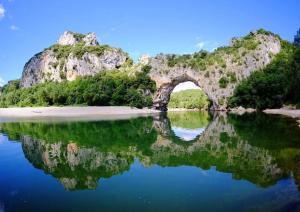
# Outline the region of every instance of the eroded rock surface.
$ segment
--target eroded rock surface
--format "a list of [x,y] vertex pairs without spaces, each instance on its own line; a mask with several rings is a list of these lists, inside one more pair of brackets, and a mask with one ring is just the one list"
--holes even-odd
[[99,45],[95,33],[89,33],[85,35],[66,31],[60,37],[57,43],[34,56],[25,64],[21,80],[21,87],[29,87],[36,84],[48,81],[55,81],[59,82],[65,79],[72,81],[78,76],[93,75],[102,71],[115,69],[123,65],[129,57],[128,54],[119,49],[110,47],[105,45]]
[[[170,58],[178,56],[174,55],[168,55],[160,54],[155,57],[150,59],[148,64],[152,67],[150,75],[152,79],[156,82],[157,87],[157,91],[154,97],[154,108],[165,111],[167,110],[167,105],[169,101],[171,93],[175,86],[186,81],[192,81],[204,91],[213,104],[213,108],[217,110],[225,110],[227,107],[228,98],[232,95],[235,87],[240,81],[248,77],[251,73],[264,67],[268,64],[277,53],[279,53],[281,48],[280,39],[272,33],[263,33],[256,31],[243,38],[236,38],[232,39],[230,47],[223,47],[210,54],[204,58],[205,66],[204,68],[194,68],[186,64],[180,62],[173,66],[169,66]],[[196,54],[194,54],[181,56],[192,62]],[[221,77],[229,81],[225,87],[220,84]]]
[[253,72],[261,69],[271,62],[273,58],[281,49],[281,45],[280,38],[272,33],[262,30],[252,32],[243,38],[233,38],[230,43],[230,47],[221,47],[211,53],[202,51],[186,55],[170,55],[160,54],[155,57],[150,57],[146,55],[142,56],[138,64],[126,63],[130,59],[128,54],[119,49],[113,48],[106,45],[99,45],[95,33],[89,33],[85,35],[66,31],[59,39],[57,43],[32,57],[25,65],[21,81],[21,87],[29,87],[36,84],[51,81],[73,80],[80,76],[93,75],[102,71],[119,69],[125,65],[129,74],[139,72],[144,65],[151,65],[151,70],[149,75],[156,83],[157,90],[153,96],[153,108],[166,112],[171,93],[175,86],[182,82],[191,81],[200,87],[207,95],[213,104],[213,109],[218,110],[223,110],[227,109],[228,99],[232,95],[235,88],[241,80],[245,79]]

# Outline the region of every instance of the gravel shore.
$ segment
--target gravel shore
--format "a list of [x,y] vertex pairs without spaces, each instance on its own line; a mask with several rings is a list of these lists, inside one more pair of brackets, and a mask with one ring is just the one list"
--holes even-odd
[[6,118],[4,119],[11,118],[76,118],[113,119],[126,118],[142,116],[147,116],[153,114],[157,114],[161,111],[146,108],[142,109],[133,108],[125,106],[109,106],[93,107],[87,106],[85,107],[36,107],[14,108],[0,108],[0,118]]
[[294,109],[296,110],[288,109],[267,109],[262,112],[264,112],[268,114],[278,114],[288,116],[294,118],[300,118],[300,110]]

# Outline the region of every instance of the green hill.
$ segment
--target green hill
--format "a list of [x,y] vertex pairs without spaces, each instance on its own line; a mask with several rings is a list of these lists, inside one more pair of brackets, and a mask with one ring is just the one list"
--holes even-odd
[[202,90],[198,89],[187,89],[189,90],[185,90],[177,92],[172,93],[171,95],[169,105],[168,103],[169,108],[181,108],[192,109],[196,108],[201,109],[207,109],[209,104],[209,101],[207,97]]

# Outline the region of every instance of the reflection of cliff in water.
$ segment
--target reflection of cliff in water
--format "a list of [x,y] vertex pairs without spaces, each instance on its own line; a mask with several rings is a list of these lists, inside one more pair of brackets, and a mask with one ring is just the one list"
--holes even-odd
[[99,151],[95,148],[90,148],[80,147],[75,143],[65,143],[61,142],[53,143],[48,143],[41,140],[35,140],[28,136],[22,136],[22,146],[27,159],[37,168],[41,169],[59,179],[66,189],[70,190],[77,189],[85,189],[83,188],[93,189],[97,187],[97,183],[100,177],[108,178],[114,175],[122,173],[122,172],[130,169],[130,165],[133,161],[133,158],[125,152],[120,152],[117,154],[110,152],[103,152]]
[[[184,142],[174,134],[171,127],[172,121],[165,116],[150,118],[140,118],[129,120],[97,122],[74,122],[62,123],[54,122],[50,123],[34,122],[4,123],[0,124],[1,131],[7,134],[12,139],[21,141],[25,156],[35,167],[43,170],[58,179],[67,190],[82,189],[93,189],[97,187],[99,178],[109,178],[114,175],[120,174],[129,169],[135,158],[139,160],[144,166],[150,166],[156,164],[163,166],[177,166],[186,165],[198,167],[205,169],[215,166],[218,171],[232,173],[234,179],[245,179],[260,186],[269,186],[274,184],[279,180],[292,174],[298,181],[300,174],[298,166],[300,155],[300,141],[288,140],[286,133],[291,133],[299,139],[300,134],[299,130],[293,129],[284,131],[279,134],[273,131],[281,129],[287,120],[276,117],[260,116],[231,116],[227,119],[226,114],[218,114],[213,117],[211,122],[207,125],[204,132],[191,142]],[[263,129],[260,123],[270,123],[270,125]],[[277,137],[270,135],[274,132]],[[211,120],[208,115],[206,120]]]

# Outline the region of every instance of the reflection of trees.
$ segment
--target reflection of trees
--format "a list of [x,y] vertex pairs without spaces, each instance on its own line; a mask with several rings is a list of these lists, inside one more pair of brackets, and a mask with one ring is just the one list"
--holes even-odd
[[70,190],[86,188],[92,189],[96,188],[98,179],[101,177],[108,178],[112,176],[123,172],[129,169],[130,165],[133,161],[133,157],[122,151],[117,154],[110,152],[102,152],[94,148],[79,147],[76,143],[64,143],[60,142],[54,143],[48,143],[42,140],[35,140],[28,136],[23,136],[21,137],[23,149],[27,159],[36,167],[42,169],[47,173],[49,173],[59,179],[66,189]]
[[[149,166],[156,164],[163,166],[175,166],[188,165],[208,169],[214,165],[218,171],[231,173],[235,179],[245,179],[261,186],[268,186],[273,184],[278,180],[289,175],[291,171],[298,181],[300,174],[300,170],[297,165],[300,157],[298,143],[288,142],[285,147],[279,138],[271,145],[262,140],[258,143],[257,138],[249,133],[243,126],[252,122],[240,117],[231,116],[227,119],[226,114],[220,114],[215,116],[201,136],[191,143],[182,142],[174,137],[170,125],[170,120],[165,116],[158,116],[153,118],[141,118],[124,121],[91,122],[47,123],[36,122],[28,123],[24,122],[14,123],[1,123],[0,129],[11,137],[21,141],[26,158],[37,168],[41,169],[57,178],[67,190],[82,189],[91,189],[96,188],[99,178],[107,178],[121,173],[129,169],[135,158],[139,159],[144,166]],[[262,132],[265,129],[259,126],[254,130],[263,137],[269,137]]]
[[192,111],[187,113],[181,112],[174,112],[168,113],[168,117],[172,125],[172,126],[190,129],[204,128],[205,127],[209,124],[211,118],[209,113],[205,111],[199,112],[201,111]]

